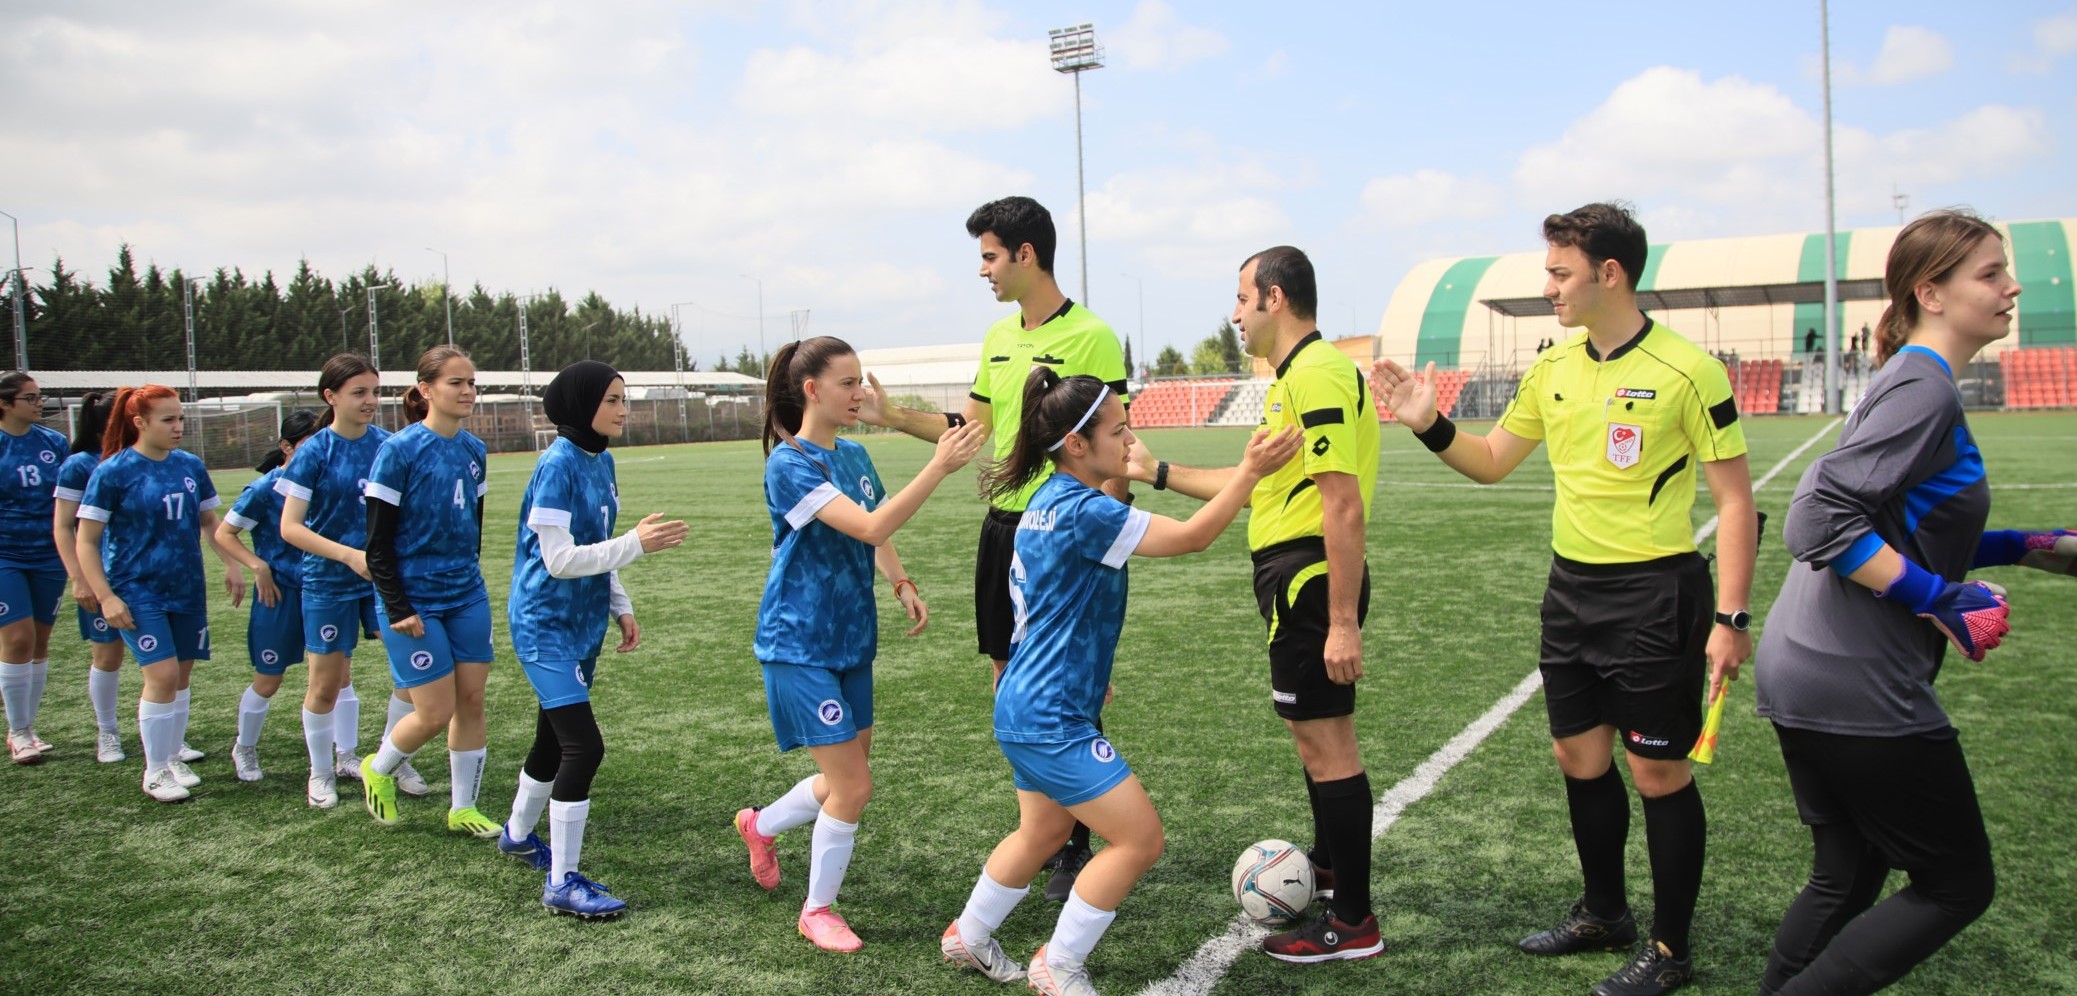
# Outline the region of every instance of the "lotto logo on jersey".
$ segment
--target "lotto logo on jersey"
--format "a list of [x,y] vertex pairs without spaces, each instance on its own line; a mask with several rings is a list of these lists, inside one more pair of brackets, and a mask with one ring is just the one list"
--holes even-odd
[[1615,397],[1630,399],[1652,400],[1656,398],[1656,390],[1642,389],[1619,388],[1615,393]]
[[430,669],[433,663],[433,655],[428,651],[420,650],[412,653],[409,658],[409,662],[413,669],[423,671]]
[[139,637],[137,641],[137,646],[139,651],[147,653],[155,651],[158,644],[157,637],[147,634]]
[[843,704],[833,699],[826,699],[817,708],[818,717],[825,725],[834,726],[842,722],[844,715]]
[[338,626],[327,624],[320,627],[319,633],[321,640],[328,643],[336,640],[339,634]]
[[261,652],[260,657],[261,661],[270,666],[279,662],[279,656],[276,650],[270,649],[266,649]]
[[1642,430],[1640,426],[1618,423],[1610,423],[1607,430],[1606,445],[1606,457],[1611,464],[1620,469],[1627,469],[1637,464],[1641,457]]
[[1100,763],[1109,763],[1115,761],[1117,756],[1113,747],[1105,738],[1099,737],[1092,741],[1090,749],[1093,758]]

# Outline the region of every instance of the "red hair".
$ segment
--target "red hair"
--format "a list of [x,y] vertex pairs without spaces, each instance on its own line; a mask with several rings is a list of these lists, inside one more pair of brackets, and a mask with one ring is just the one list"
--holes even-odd
[[163,400],[178,400],[178,394],[171,388],[160,385],[148,384],[137,388],[122,388],[116,393],[102,441],[103,459],[111,458],[123,449],[136,443],[141,432],[133,419],[149,416],[150,409]]

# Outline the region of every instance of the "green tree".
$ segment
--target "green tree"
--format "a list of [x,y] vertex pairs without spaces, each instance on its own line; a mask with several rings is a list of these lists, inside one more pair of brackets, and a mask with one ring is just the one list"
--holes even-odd
[[1193,351],[1190,364],[1190,372],[1201,376],[1228,372],[1230,369],[1224,352],[1216,336],[1211,336],[1200,342]]
[[1152,371],[1153,375],[1166,376],[1187,374],[1189,369],[1181,353],[1172,345],[1165,345],[1157,356]]
[[1226,364],[1225,370],[1233,372],[1241,371],[1245,362],[1244,351],[1239,342],[1238,332],[1229,319],[1222,319],[1217,335],[1221,352]]

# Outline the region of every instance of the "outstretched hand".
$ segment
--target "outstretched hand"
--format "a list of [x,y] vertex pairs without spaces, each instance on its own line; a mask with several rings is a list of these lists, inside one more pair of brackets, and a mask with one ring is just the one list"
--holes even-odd
[[1282,466],[1295,455],[1303,438],[1300,430],[1292,425],[1273,432],[1267,429],[1258,429],[1249,440],[1240,463],[1240,471],[1257,478],[1265,476]]
[[2058,529],[2052,531],[2030,532],[2025,534],[2026,552],[2019,561],[2019,565],[2055,574],[2077,576],[2077,530]]
[[1400,422],[1416,432],[1423,432],[1434,424],[1437,416],[1438,388],[1434,374],[1435,364],[1431,360],[1418,375],[1388,358],[1381,358],[1372,364],[1372,380],[1384,394],[1386,405]]

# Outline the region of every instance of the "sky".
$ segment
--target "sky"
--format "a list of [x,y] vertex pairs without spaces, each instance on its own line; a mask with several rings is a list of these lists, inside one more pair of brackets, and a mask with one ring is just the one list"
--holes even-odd
[[[303,257],[335,280],[370,263],[412,281],[438,283],[445,253],[456,288],[601,294],[619,307],[678,316],[695,360],[759,342],[777,345],[805,309],[810,334],[840,335],[859,348],[974,342],[1007,308],[990,297],[963,219],[984,200],[1025,193],[1049,205],[1060,229],[1059,281],[1141,349],[1189,348],[1230,312],[1237,266],[1251,252],[1282,243],[1306,249],[1320,273],[1320,326],[1331,336],[1373,331],[1405,272],[1428,257],[1536,250],[1542,216],[1613,196],[1634,202],[1654,241],[1823,230],[1819,17],[1816,3],[1411,4],[918,0],[727,2],[269,3],[0,0],[8,25],[0,50],[0,209],[19,218],[23,264],[46,268],[55,254],[98,283],[123,242],[143,260],[200,274],[223,266],[286,275]],[[2077,216],[2077,5],[1928,3],[1834,4],[1831,38],[1839,227],[1897,223],[1896,192],[1916,210],[1963,203],[2001,220]],[[1107,64],[1081,76],[1088,243],[1086,296],[1077,237],[1074,81],[1049,69],[1046,29],[1092,22]]]

